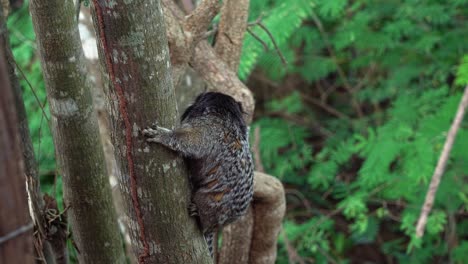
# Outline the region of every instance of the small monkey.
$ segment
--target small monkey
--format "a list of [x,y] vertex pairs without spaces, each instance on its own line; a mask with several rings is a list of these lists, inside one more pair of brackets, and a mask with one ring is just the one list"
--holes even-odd
[[253,163],[249,145],[248,130],[243,117],[243,110],[241,104],[228,95],[215,92],[207,92],[199,95],[191,106],[182,114],[180,126],[173,130],[157,126],[143,130],[143,134],[147,137],[147,141],[161,144],[182,154],[186,159],[189,169],[192,188],[192,201],[189,207],[190,216],[198,216],[200,226],[212,255],[214,234],[216,229],[232,222],[245,214],[253,196]]

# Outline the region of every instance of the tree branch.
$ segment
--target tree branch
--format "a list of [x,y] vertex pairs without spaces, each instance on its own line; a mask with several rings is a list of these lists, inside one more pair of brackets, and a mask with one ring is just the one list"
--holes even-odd
[[203,38],[210,23],[219,10],[219,5],[217,0],[203,0],[199,5],[189,16],[185,17],[182,11],[173,0],[161,0],[165,16],[165,24],[167,28],[167,34],[169,47],[171,52],[172,74],[173,82],[176,87],[179,83],[181,77],[185,72],[187,65],[192,58],[194,53],[194,49],[197,43]]
[[186,18],[184,24],[184,32],[186,36],[190,39],[196,44],[204,34],[209,26],[214,17],[219,11],[220,5],[218,0],[202,0],[192,12]]
[[252,204],[254,211],[254,227],[251,244],[249,263],[254,264],[274,263],[276,259],[277,241],[286,207],[284,189],[280,181],[275,177],[259,172],[255,172],[254,183],[254,200]]
[[416,228],[416,236],[420,238],[423,236],[428,217],[433,205],[435,198],[436,193],[449,158],[450,152],[456,137],[457,132],[462,121],[466,109],[468,105],[468,86],[465,88],[463,96],[461,100],[455,117],[449,131],[441,154],[436,167],[430,183],[429,188],[426,195],[425,201],[422,207],[421,212]]
[[224,61],[232,72],[237,72],[239,66],[244,36],[247,28],[247,24],[249,5],[250,0],[226,0],[221,9],[221,15],[218,30],[218,34],[216,38],[215,51],[218,55],[220,60]]

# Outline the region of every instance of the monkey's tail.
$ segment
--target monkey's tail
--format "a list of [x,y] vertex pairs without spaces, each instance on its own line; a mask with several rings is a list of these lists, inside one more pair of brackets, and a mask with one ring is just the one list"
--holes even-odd
[[211,258],[212,256],[213,258],[213,243],[215,240],[215,231],[210,231],[212,232],[208,232],[204,233],[205,240],[208,246]]

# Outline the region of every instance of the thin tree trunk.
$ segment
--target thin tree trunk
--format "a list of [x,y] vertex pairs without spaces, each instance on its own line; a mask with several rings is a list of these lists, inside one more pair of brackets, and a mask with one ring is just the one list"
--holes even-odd
[[[43,217],[44,203],[40,190],[40,184],[38,170],[33,147],[30,135],[27,117],[22,95],[21,87],[15,73],[15,68],[14,59],[9,44],[8,32],[6,27],[1,27],[0,32],[4,32],[0,36],[0,40],[6,59],[6,66],[10,82],[14,96],[19,125],[19,133],[21,141],[21,149],[25,165],[25,172],[27,183],[27,191],[30,198],[30,207],[34,222],[36,234],[35,237],[36,253],[36,257],[40,259],[45,258],[49,264],[55,263],[55,261],[50,245],[47,241],[44,241],[46,234],[45,228],[46,224]],[[0,15],[0,24],[4,25],[6,19]]]
[[138,131],[156,121],[164,127],[174,128],[178,116],[171,74],[168,49],[162,9],[159,1],[150,0],[125,1],[121,0],[110,2],[94,0],[92,9],[94,22],[98,38],[101,64],[106,74],[104,79],[108,82],[107,94],[110,101],[111,133],[119,169],[119,185],[123,196],[129,222],[129,228],[134,252],[138,257],[140,263],[211,263],[203,237],[194,219],[190,218],[187,211],[190,193],[186,168],[183,160],[174,153],[160,146],[149,146]]
[[[21,151],[19,133],[19,124],[15,107],[15,102],[13,88],[10,84],[9,76],[6,67],[6,60],[4,42],[0,41],[0,48],[0,150],[0,192],[2,197],[0,201],[0,263],[32,263],[34,260],[32,237],[32,230],[33,224],[28,214],[28,208],[24,172],[24,165]],[[0,29],[5,29],[4,21],[0,21]],[[0,6],[0,18],[3,9]]]
[[73,1],[53,0],[33,0],[30,8],[37,39],[52,118],[52,130],[54,138],[55,150],[64,184],[64,199],[65,205],[70,207],[68,214],[74,240],[79,251],[78,258],[81,263],[125,263],[121,239],[111,198],[111,192],[106,170],[102,147],[99,137],[97,119],[92,107],[92,102],[83,53],[79,36]]

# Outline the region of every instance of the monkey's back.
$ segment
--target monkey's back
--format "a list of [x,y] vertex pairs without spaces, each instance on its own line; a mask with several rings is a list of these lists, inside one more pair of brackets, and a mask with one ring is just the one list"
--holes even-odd
[[188,159],[193,190],[192,200],[196,205],[202,228],[204,232],[209,232],[220,226],[230,223],[245,213],[252,199],[253,193],[253,166],[248,139],[247,130],[240,127],[228,118],[222,118],[218,116],[205,116],[196,121],[191,120],[191,126],[199,126],[199,130],[205,131],[203,137],[209,138],[209,140],[204,140],[207,155],[201,158],[195,159]]

